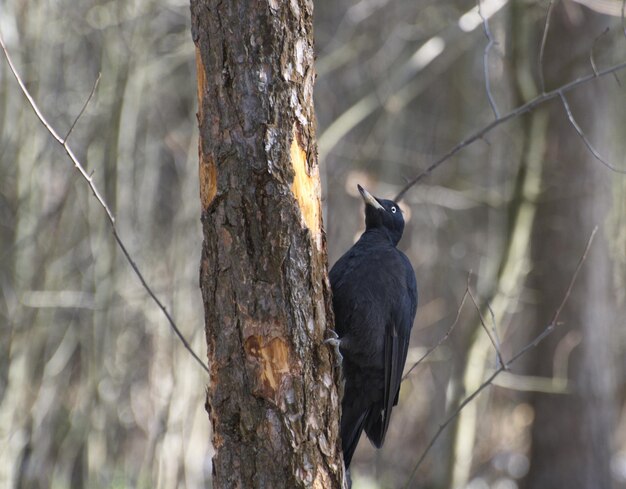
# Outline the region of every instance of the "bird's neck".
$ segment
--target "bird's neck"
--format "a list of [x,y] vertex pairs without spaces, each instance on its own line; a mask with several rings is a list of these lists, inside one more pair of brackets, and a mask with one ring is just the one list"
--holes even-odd
[[384,244],[388,244],[392,246],[396,246],[398,241],[399,240],[395,240],[390,231],[383,227],[372,227],[366,229],[362,235],[360,239],[366,242]]

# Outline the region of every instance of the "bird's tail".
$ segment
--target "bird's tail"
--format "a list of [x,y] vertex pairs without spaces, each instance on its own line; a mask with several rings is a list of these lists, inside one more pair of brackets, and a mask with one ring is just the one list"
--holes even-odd
[[365,426],[365,422],[369,413],[369,409],[364,410],[356,404],[342,406],[341,431],[342,445],[345,468],[350,466],[351,460],[359,441],[362,432]]
[[[392,406],[390,406],[388,410],[384,409],[384,404],[380,402],[373,405],[370,409],[364,424],[365,431],[368,438],[377,448],[381,448],[384,442],[391,415]],[[393,406],[398,404],[399,389],[394,399]]]
[[364,428],[368,438],[377,448],[381,448],[384,442],[386,431],[386,417],[382,407],[382,403],[376,403],[369,411],[364,423]]

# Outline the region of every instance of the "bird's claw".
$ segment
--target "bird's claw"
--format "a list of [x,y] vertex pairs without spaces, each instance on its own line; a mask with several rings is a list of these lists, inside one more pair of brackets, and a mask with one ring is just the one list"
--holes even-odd
[[325,340],[325,344],[326,343],[330,342],[331,339],[339,339],[339,337],[336,331],[332,329],[327,329],[327,332],[332,338]]
[[325,340],[324,343],[332,346],[335,351],[336,357],[336,363],[339,367],[343,361],[343,357],[340,351],[341,340],[337,334],[334,330],[327,330],[332,337]]

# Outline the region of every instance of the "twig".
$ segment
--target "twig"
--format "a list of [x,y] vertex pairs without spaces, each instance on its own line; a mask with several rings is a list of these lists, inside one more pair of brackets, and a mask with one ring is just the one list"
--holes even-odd
[[599,153],[592,145],[574,118],[572,112],[568,103],[563,93],[559,91],[559,95],[570,122],[588,149],[595,158],[604,165],[613,171],[622,174],[626,174],[626,170],[622,170],[615,167],[605,160]]
[[626,38],[626,27],[625,14],[626,4],[626,0],[622,0],[621,13],[621,20],[623,33]]
[[23,93],[40,121],[56,141],[63,146],[66,152],[74,164],[75,168],[79,171],[90,187],[94,195],[106,212],[110,222],[114,225],[115,219],[108,206],[94,184],[92,179],[78,160],[71,149],[67,144],[65,140],[59,136],[59,135],[49,123],[40,110],[27,89],[23,81],[19,75],[10,57],[1,34],[0,37],[0,45],[8,62],[10,69],[17,81]]
[[547,10],[546,19],[545,23],[541,42],[540,47],[538,60],[539,76],[540,86],[542,93],[545,93],[545,85],[543,69],[543,62],[545,47],[551,19],[552,11],[556,0],[551,0]]
[[486,305],[488,310],[490,314],[492,321],[492,329],[493,335],[495,342],[495,346],[497,351],[501,351],[501,347],[500,346],[501,344],[497,329],[497,325],[495,315],[493,310],[491,306],[487,300]]
[[443,336],[420,357],[407,371],[402,378],[402,381],[406,380],[410,373],[427,357],[436,349],[447,340],[456,326],[460,318],[461,311],[468,295],[469,290],[467,286],[459,306],[457,310],[456,317],[454,321]]
[[[595,63],[595,59],[594,55],[596,44],[600,39],[601,37],[605,35],[610,31],[610,27],[607,26],[605,30],[594,39],[590,53],[590,62],[593,70],[597,77],[598,73],[597,67]],[[620,80],[616,73],[613,73],[613,76],[618,86],[621,88],[622,85]]]
[[95,92],[101,78],[101,73],[98,73],[98,77],[97,77],[90,93],[87,99],[73,122],[64,139],[66,143],[75,126],[87,107],[91,100]]
[[576,268],[565,295],[561,302],[552,319],[551,324],[556,324],[557,321],[570,295],[577,277],[583,264],[586,259],[592,243],[598,230],[597,224],[592,231],[588,240],[583,254],[579,260]]
[[[488,124],[454,146],[422,172],[412,179],[403,187],[394,199],[396,201],[400,200],[408,190],[428,175],[442,164],[467,146],[482,138],[495,128],[506,122],[534,109],[538,106],[557,97],[561,94],[569,91],[592,80],[617,72],[626,68],[626,62],[622,62],[600,71],[576,79],[563,85],[556,89],[546,93],[543,93]],[[617,172],[613,167],[608,167]]]
[[[44,116],[26,87],[11,59],[3,39],[0,34],[0,46],[12,72],[22,92],[39,120],[50,134],[64,149],[76,168],[89,186],[93,194],[107,215],[115,239],[131,267],[150,296],[163,313],[168,321],[170,326],[188,351],[207,373],[211,373],[208,367],[193,350],[168,311],[149,286],[139,269],[127,250],[117,231],[113,214],[98,190],[91,176],[86,170],[74,153],[67,141],[74,125],[82,113],[84,109],[80,112],[65,138],[60,137]],[[95,86],[87,101],[88,104],[95,90]]]
[[408,489],[413,478],[427,455],[441,434],[450,423],[457,417],[464,407],[477,397],[485,388],[492,384],[494,380],[499,374],[508,369],[521,357],[531,349],[536,347],[540,343],[553,331],[558,322],[559,317],[570,295],[580,270],[588,255],[589,251],[599,226],[595,226],[589,237],[584,251],[576,267],[563,298],[550,322],[543,331],[514,355],[507,363],[502,365],[497,369],[474,391],[469,396],[465,398],[446,420],[441,424],[415,464],[405,485],[405,489]]
[[480,322],[484,330],[492,344],[496,352],[497,357],[499,365],[499,367],[506,365],[503,359],[499,346],[498,342],[492,335],[489,331],[481,311],[480,307],[471,291],[470,287],[468,282],[467,290],[470,297],[477,311],[479,316]]
[[594,73],[597,77],[598,73],[597,66],[596,66],[594,58],[594,51],[597,43],[600,38],[605,35],[609,32],[609,27],[607,26],[604,31],[595,38],[592,44],[589,57],[591,66]]
[[483,15],[481,7],[481,0],[477,0],[478,14],[482,20],[484,33],[488,41],[483,54],[483,66],[485,82],[485,87],[488,100],[496,120],[500,117],[496,104],[491,91],[489,72],[488,65],[490,51],[495,42],[490,29],[487,17]]

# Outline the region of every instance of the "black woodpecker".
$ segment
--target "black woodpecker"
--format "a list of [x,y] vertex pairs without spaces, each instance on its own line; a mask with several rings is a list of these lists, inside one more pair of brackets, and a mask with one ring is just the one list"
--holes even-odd
[[397,202],[376,198],[359,185],[358,189],[365,203],[365,215],[366,229],[359,239],[332,267],[330,274],[337,339],[327,340],[337,346],[342,357],[342,367],[345,384],[342,404],[341,435],[345,466],[349,468],[351,460],[363,430],[374,445],[380,449],[384,441],[393,408],[398,402],[398,396],[417,304],[417,289],[415,275],[411,264],[405,254],[396,248],[403,234],[404,220]]

